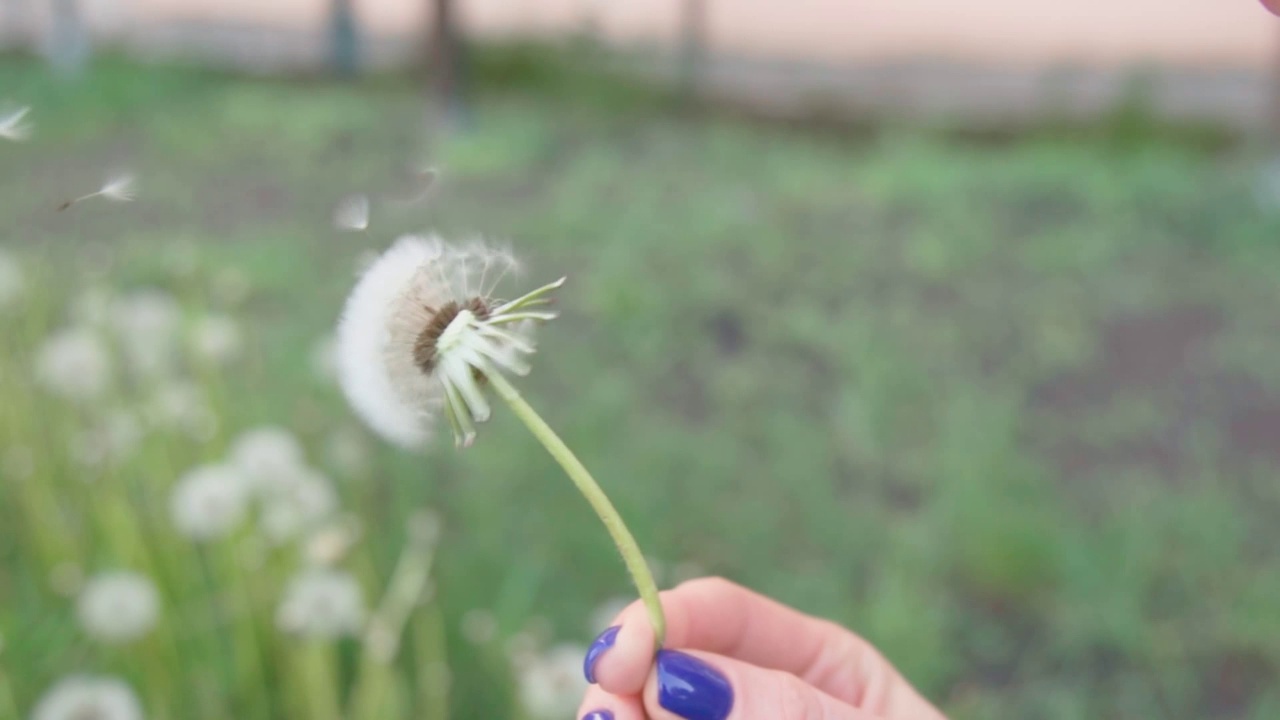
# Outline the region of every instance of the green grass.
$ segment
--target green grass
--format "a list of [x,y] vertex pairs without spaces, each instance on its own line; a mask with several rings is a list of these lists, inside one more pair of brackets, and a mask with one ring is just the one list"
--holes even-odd
[[[266,689],[233,693],[234,655],[213,641],[237,622],[208,608],[183,562],[188,550],[165,524],[166,489],[185,467],[220,455],[237,431],[266,422],[294,428],[321,464],[329,432],[354,424],[336,389],[311,374],[311,344],[331,328],[361,254],[415,228],[509,239],[529,264],[529,286],[568,273],[561,318],[546,329],[525,393],[598,476],[648,553],[670,569],[689,562],[861,631],[955,718],[1273,718],[1280,696],[1272,680],[1280,669],[1280,323],[1280,217],[1256,207],[1248,149],[1211,151],[1168,138],[1036,138],[985,146],[901,130],[858,141],[727,119],[673,117],[647,99],[611,109],[565,92],[524,93],[515,79],[479,97],[473,131],[448,143],[425,144],[414,87],[390,77],[365,86],[257,81],[108,63],[80,84],[55,85],[35,63],[0,65],[5,96],[32,105],[38,133],[30,144],[0,144],[0,243],[41,274],[24,310],[3,320],[1,446],[37,447],[37,482],[59,503],[94,514],[59,435],[80,419],[28,383],[33,347],[64,319],[66,302],[89,282],[173,290],[191,313],[214,304],[245,322],[250,352],[241,364],[207,381],[222,423],[208,444],[152,437],[143,456],[116,470],[144,544],[170,549],[174,588],[195,610],[167,613],[161,632],[185,658],[172,698],[150,702],[160,718],[213,696],[236,717],[267,717],[289,701],[289,661],[270,671]],[[589,640],[591,608],[628,588],[605,532],[565,478],[513,418],[499,412],[471,451],[457,453],[443,440],[425,459],[378,448],[368,477],[341,484],[345,505],[367,528],[353,564],[376,599],[401,551],[405,516],[427,504],[447,518],[435,579],[452,676],[452,718],[511,717],[512,683],[499,643],[472,645],[459,635],[462,616],[477,607],[493,613],[502,638],[545,617],[559,640]],[[82,637],[32,537],[47,536],[89,568],[123,559],[74,508],[50,518],[17,510],[29,486],[0,482],[1,716],[7,696],[23,714],[52,680],[74,670],[122,673],[148,698],[147,646],[102,652]],[[424,206],[375,212],[370,233],[344,235],[328,228],[330,208],[348,191],[393,191],[406,159],[439,165],[444,179]],[[58,202],[91,189],[117,164],[137,170],[142,195],[134,205],[84,205],[56,214]],[[406,699],[422,676],[417,645],[393,670]],[[270,603],[254,610],[258,635],[287,655],[302,651],[272,637]],[[228,267],[249,280],[243,303],[217,299]],[[358,649],[349,641],[336,648],[344,689],[352,685]],[[189,246],[198,258],[194,275],[175,275],[171,256]],[[278,586],[289,564],[279,561],[262,585]],[[402,717],[422,717],[422,706],[405,699]]]

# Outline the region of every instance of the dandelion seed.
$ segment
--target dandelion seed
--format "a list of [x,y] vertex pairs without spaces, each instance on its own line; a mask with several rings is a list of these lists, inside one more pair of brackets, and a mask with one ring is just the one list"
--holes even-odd
[[248,484],[242,472],[232,465],[209,465],[195,468],[182,476],[174,487],[170,499],[170,516],[177,530],[187,538],[197,541],[206,541],[224,537],[233,531],[243,522],[248,510],[249,491]]
[[339,380],[350,403],[364,421],[387,440],[406,448],[421,447],[430,437],[435,414],[443,409],[459,445],[469,445],[475,437],[475,424],[487,420],[491,410],[482,388],[488,378],[506,372],[523,375],[531,369],[524,358],[535,351],[529,332],[530,322],[554,319],[555,314],[545,309],[546,296],[562,284],[562,280],[542,287],[506,303],[493,297],[496,286],[517,267],[511,254],[479,244],[454,248],[435,237],[406,236],[399,240],[362,275],[347,302],[337,331]]
[[124,682],[115,678],[77,675],[62,679],[45,692],[31,712],[30,720],[143,720],[144,716],[141,704],[132,689]]
[[125,571],[112,571],[90,577],[81,591],[76,604],[77,618],[87,634],[100,641],[111,643],[126,643],[140,638],[155,626],[160,610],[160,599],[154,583],[147,577],[138,573]]
[[437,168],[433,167],[424,168],[409,168],[410,181],[414,186],[411,193],[403,197],[393,198],[392,201],[401,205],[415,205],[426,199],[435,185],[440,174]]
[[287,475],[273,478],[274,484],[265,490],[262,497],[262,506],[259,519],[263,533],[269,540],[277,544],[284,543],[318,526],[333,515],[339,507],[338,497],[329,480],[319,473],[305,468],[298,468]]
[[10,111],[0,116],[0,138],[15,142],[20,142],[29,139],[32,133],[33,126],[25,120],[31,109],[28,105]]
[[543,654],[522,662],[514,668],[518,681],[518,692],[521,704],[534,720],[556,720],[560,718],[573,717],[588,685],[582,673],[582,659],[587,648],[566,644],[554,647]]
[[110,384],[111,362],[108,349],[96,333],[86,328],[70,328],[58,332],[45,341],[38,351],[36,358],[36,379],[45,389],[54,394],[73,401],[86,402],[96,400],[104,394]]
[[16,257],[0,248],[0,311],[13,305],[24,295],[26,288],[25,272]]
[[224,366],[236,359],[243,349],[243,336],[239,325],[230,317],[223,315],[207,315],[197,320],[190,330],[189,342],[195,354],[207,362]]
[[368,228],[370,216],[370,202],[368,196],[361,194],[356,194],[342,199],[335,208],[333,216],[333,224],[336,229],[347,231],[362,231]]
[[288,584],[276,614],[276,625],[282,631],[307,637],[327,639],[358,635],[363,627],[366,614],[363,593],[355,578],[345,572],[321,568],[310,568],[295,576]]
[[119,173],[109,177],[106,181],[98,190],[64,202],[57,209],[61,211],[92,198],[98,197],[115,202],[131,202],[137,198],[135,178],[131,173]]

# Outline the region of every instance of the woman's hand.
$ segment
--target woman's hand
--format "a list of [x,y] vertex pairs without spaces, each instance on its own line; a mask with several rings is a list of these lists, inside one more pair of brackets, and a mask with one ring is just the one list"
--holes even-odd
[[921,697],[869,643],[837,624],[809,616],[720,578],[691,581],[661,595],[668,623],[665,649],[655,655],[653,631],[642,604],[633,602],[593,644],[583,664],[588,679],[594,683],[584,696],[579,715],[584,720],[939,720],[944,716]]

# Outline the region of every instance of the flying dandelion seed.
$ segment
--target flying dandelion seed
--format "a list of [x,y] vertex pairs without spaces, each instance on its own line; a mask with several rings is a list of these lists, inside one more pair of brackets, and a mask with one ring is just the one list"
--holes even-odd
[[347,231],[362,231],[368,228],[370,217],[370,201],[367,195],[357,194],[342,199],[334,210],[333,219],[333,224],[336,229]]
[[135,177],[129,173],[121,173],[110,176],[107,180],[98,190],[70,200],[65,201],[56,209],[61,211],[87,200],[98,197],[115,202],[131,202],[137,198]]
[[141,704],[132,689],[124,682],[115,678],[77,675],[62,679],[45,692],[31,712],[30,720],[144,720],[144,715]]
[[31,137],[33,130],[33,125],[25,120],[31,109],[29,106],[22,106],[0,116],[0,138],[14,142],[21,142],[27,140]]
[[85,583],[76,602],[76,613],[82,627],[89,636],[106,643],[126,643],[140,638],[155,626],[160,610],[160,598],[154,583],[147,577],[138,573],[125,571],[113,571],[92,576]]
[[424,201],[434,188],[440,174],[437,168],[433,167],[424,168],[409,168],[409,182],[412,186],[411,193],[403,197],[392,198],[391,202],[404,206],[415,205]]
[[507,303],[492,297],[498,284],[518,267],[511,253],[480,244],[456,248],[435,237],[404,236],[367,268],[348,300],[337,330],[339,380],[349,401],[365,422],[386,439],[405,448],[420,448],[431,436],[434,416],[442,410],[451,423],[458,445],[469,445],[475,437],[475,424],[489,419],[490,409],[481,387],[487,377],[503,371],[523,375],[531,369],[523,357],[534,352],[529,322],[554,319],[555,313],[545,310],[546,296],[564,281],[553,282]]
[[194,541],[208,541],[226,536],[242,523],[248,512],[249,489],[247,480],[239,469],[231,465],[209,465],[195,468],[182,476],[174,487],[170,499],[170,513],[173,524],[182,535]]
[[276,626],[284,632],[314,638],[331,639],[358,635],[363,627],[366,614],[363,593],[355,578],[348,573],[325,568],[309,568],[296,575],[288,584],[276,614]]

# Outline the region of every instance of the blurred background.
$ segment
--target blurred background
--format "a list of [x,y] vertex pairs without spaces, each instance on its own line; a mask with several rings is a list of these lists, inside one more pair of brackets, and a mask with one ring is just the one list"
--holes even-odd
[[1280,718],[1280,161],[1280,22],[1255,0],[1076,2],[601,0],[0,0],[0,712],[35,720],[439,718],[573,718],[585,645],[630,598],[629,582],[602,527],[560,472],[512,417],[500,412],[465,453],[441,437],[425,456],[390,450],[357,423],[333,381],[331,329],[360,267],[402,232],[508,240],[529,267],[515,290],[570,276],[523,390],[601,480],[669,587],[696,575],[720,574],[863,633],[953,718]]

